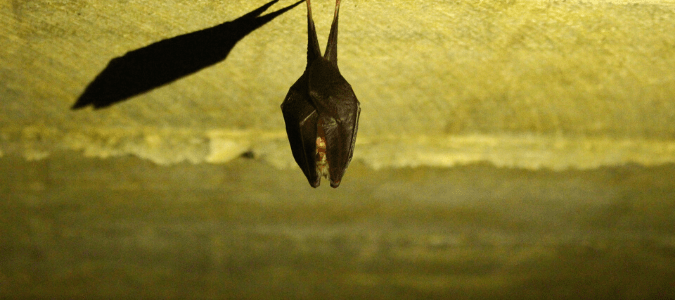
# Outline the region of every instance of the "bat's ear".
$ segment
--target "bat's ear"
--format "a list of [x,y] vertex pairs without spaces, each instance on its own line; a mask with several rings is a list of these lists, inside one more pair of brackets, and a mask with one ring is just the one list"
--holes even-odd
[[337,68],[337,53],[338,31],[338,24],[339,14],[340,0],[336,0],[336,3],[333,23],[332,24],[327,46],[324,56],[324,58],[333,63]]
[[311,12],[311,0],[306,0],[307,6],[308,30],[308,39],[307,62],[307,67],[316,59],[321,57],[321,53],[317,37],[317,35]]

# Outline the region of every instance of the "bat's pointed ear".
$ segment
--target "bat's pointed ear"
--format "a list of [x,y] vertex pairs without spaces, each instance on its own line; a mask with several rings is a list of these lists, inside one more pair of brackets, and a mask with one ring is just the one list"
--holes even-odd
[[308,39],[307,62],[308,65],[316,59],[321,57],[321,53],[318,41],[315,27],[312,16],[311,7],[311,0],[306,0],[307,6],[308,31]]
[[340,0],[336,0],[336,3],[333,23],[332,24],[327,46],[324,56],[324,58],[333,63],[337,68],[337,54],[338,32],[338,22],[339,16]]

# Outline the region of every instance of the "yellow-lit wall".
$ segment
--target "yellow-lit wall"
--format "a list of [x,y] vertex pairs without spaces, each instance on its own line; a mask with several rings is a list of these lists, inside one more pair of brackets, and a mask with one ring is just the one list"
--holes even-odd
[[[401,166],[447,166],[484,160],[496,165],[532,168],[589,168],[633,162],[649,165],[675,161],[675,4],[668,1],[382,1],[348,0],[342,2],[339,42],[339,64],[344,77],[351,83],[363,107],[355,157],[372,167]],[[113,59],[163,40],[192,33],[237,19],[267,3],[263,1],[9,1],[0,2],[0,87],[0,154],[18,154],[31,159],[45,158],[55,149],[78,150],[88,156],[104,157],[131,154],[165,165],[182,161],[223,163],[250,149],[277,167],[293,166],[279,106],[290,86],[304,70],[306,45],[306,9],[303,2],[238,41],[223,61],[168,84],[100,110],[70,108]],[[334,10],[332,1],[314,1],[314,16],[323,49]],[[291,5],[293,1],[280,1],[266,10],[267,14]]]

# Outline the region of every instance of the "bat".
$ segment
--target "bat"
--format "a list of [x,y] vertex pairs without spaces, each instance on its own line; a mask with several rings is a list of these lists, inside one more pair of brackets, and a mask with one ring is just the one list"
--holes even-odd
[[337,189],[352,158],[358,127],[360,112],[360,104],[350,85],[339,72],[337,60],[338,19],[340,0],[336,0],[335,12],[325,53],[321,56],[314,23],[312,17],[310,0],[306,0],[307,6],[308,34],[307,64],[304,73],[291,87],[281,106],[288,138],[295,161],[302,170],[312,187],[318,187],[322,176],[330,181],[330,186]]

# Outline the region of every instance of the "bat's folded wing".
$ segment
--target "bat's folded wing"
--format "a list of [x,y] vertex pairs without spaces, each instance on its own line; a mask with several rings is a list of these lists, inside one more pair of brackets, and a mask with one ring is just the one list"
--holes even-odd
[[295,161],[300,166],[312,187],[318,187],[320,183],[320,177],[317,171],[315,155],[316,155],[316,148],[317,126],[319,116],[310,99],[308,87],[307,73],[304,73],[290,89],[281,107],[285,122],[287,134]]
[[319,115],[320,121],[324,131],[326,140],[326,154],[329,166],[330,179],[332,188],[338,186],[352,158],[360,113],[360,105],[350,85],[341,75],[336,65],[326,59],[319,59],[312,64],[308,70],[309,96]]

